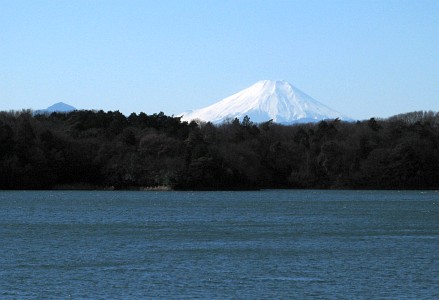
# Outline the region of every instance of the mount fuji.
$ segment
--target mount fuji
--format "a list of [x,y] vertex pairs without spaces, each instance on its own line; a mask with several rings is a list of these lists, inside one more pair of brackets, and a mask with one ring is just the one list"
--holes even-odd
[[347,121],[352,121],[352,119],[324,105],[306,94],[286,81],[280,81],[264,80],[258,82],[251,86],[214,104],[207,107],[190,111],[180,114],[183,121],[199,120],[206,121],[218,124],[231,119],[237,118],[242,120],[245,115],[249,116],[251,121],[258,123],[272,120],[277,123],[286,124],[316,122],[327,119],[339,119]]

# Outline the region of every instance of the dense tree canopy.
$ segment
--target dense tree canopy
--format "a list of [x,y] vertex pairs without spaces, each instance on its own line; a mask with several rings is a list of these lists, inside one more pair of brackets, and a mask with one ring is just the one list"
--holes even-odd
[[322,121],[315,124],[280,125],[269,122],[255,124],[247,117],[241,123],[238,119],[216,126],[210,123],[196,122],[182,122],[179,117],[167,116],[163,113],[150,115],[134,113],[127,117],[117,111],[76,111],[68,113],[53,113],[49,115],[35,115],[30,111],[15,112],[0,112],[0,189],[94,188],[136,189],[159,186],[165,186],[175,189],[249,189],[272,188],[347,188],[374,189],[439,189],[439,113],[429,112],[414,112],[395,116],[385,120],[372,119],[354,123],[335,120]]

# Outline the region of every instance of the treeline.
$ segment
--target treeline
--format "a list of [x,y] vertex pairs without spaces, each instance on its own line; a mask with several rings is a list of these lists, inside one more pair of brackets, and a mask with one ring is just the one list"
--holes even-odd
[[86,187],[93,188],[140,189],[149,187],[164,186],[175,189],[202,190],[284,188],[396,189],[439,189],[439,113],[429,112],[415,112],[399,115],[383,120],[372,119],[358,122],[322,121],[318,123],[283,126],[269,122],[254,124],[247,116],[242,122],[237,119],[217,126],[210,123],[182,122],[179,117],[168,116],[163,113],[150,115],[134,113],[127,117],[117,111],[76,111],[69,113],[53,113],[49,115],[35,115],[30,111],[15,112],[0,112],[0,189],[42,189]]

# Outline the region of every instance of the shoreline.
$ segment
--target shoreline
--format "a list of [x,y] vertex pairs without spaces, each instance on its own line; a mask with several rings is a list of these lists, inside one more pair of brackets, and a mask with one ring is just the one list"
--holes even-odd
[[121,192],[125,191],[142,192],[245,192],[271,190],[298,190],[307,191],[305,190],[314,191],[366,191],[432,191],[439,192],[439,188],[411,189],[393,189],[365,188],[297,188],[277,187],[269,188],[271,187],[259,188],[241,188],[219,189],[174,189],[168,186],[135,187],[119,189],[112,186],[104,187],[100,186],[84,185],[62,185],[49,189],[0,189],[0,192],[13,191],[112,191]]

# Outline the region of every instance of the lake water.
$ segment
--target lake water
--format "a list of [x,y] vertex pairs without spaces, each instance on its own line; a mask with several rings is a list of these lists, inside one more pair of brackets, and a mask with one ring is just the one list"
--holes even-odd
[[0,299],[31,298],[96,298],[101,299],[126,298],[280,299],[322,298],[327,299],[439,299],[439,192],[355,191],[293,191],[282,190],[250,192],[132,192],[34,191],[0,192]]

